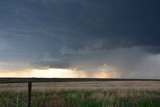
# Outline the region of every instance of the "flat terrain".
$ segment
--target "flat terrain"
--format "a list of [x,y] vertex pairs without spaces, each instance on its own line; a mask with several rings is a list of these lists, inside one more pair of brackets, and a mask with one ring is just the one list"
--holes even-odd
[[[138,79],[140,80],[134,79],[89,79],[45,79],[26,79],[28,78],[22,79],[12,79],[14,78],[8,80],[9,79],[3,78],[4,79],[0,79],[0,107],[26,107],[27,105],[27,86],[28,86],[27,82],[32,82],[32,107],[87,107],[159,107],[160,105],[160,81],[158,80],[144,80]],[[68,81],[66,82],[63,81]]]
[[125,79],[119,78],[0,78],[0,83],[20,83],[35,82],[87,82],[92,81],[90,82],[99,81],[160,81],[160,79],[127,79],[123,78]]
[[[53,91],[68,90],[82,90],[86,89],[90,90],[103,89],[101,90],[114,89],[141,89],[156,90],[160,90],[160,81],[97,81],[91,82],[91,81],[89,82],[51,82],[33,83],[32,86],[33,86],[32,89],[34,91],[49,91],[55,90]],[[0,92],[7,91],[27,91],[27,83],[5,83],[1,84],[0,85]]]

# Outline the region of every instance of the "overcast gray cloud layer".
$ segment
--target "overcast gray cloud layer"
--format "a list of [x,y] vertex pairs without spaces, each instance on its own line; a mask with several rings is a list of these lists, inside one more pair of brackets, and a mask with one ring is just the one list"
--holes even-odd
[[[149,77],[154,77],[154,74],[160,76],[160,73],[158,72],[159,60],[155,62],[151,57],[157,56],[160,52],[160,10],[159,6],[160,2],[156,0],[89,0],[0,0],[0,54],[1,68],[15,69],[15,68],[19,69],[26,68],[30,66],[38,67],[45,66],[64,68],[69,67],[79,69],[85,69],[87,73],[92,73],[91,68],[102,66],[105,64],[112,66],[120,71],[123,75],[130,74],[130,72],[135,72],[133,77],[135,77],[136,73],[144,71],[151,72],[150,69],[154,73],[148,73]],[[15,67],[10,64],[11,62],[15,62],[17,66],[21,63],[21,67]],[[147,75],[143,77],[148,77]]]

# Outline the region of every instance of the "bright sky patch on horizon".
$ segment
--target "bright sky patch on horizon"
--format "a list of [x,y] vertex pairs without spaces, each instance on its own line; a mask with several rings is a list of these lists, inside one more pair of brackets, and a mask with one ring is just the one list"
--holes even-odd
[[33,77],[37,78],[35,77],[40,78],[111,78],[116,77],[114,78],[118,78],[121,76],[118,73],[114,72],[115,73],[98,72],[92,75],[87,75],[83,72],[81,71],[77,71],[69,69],[56,69],[52,68],[50,69],[33,69],[22,71],[16,71],[12,72],[14,71],[6,72],[0,72],[0,77],[29,77],[33,78]]

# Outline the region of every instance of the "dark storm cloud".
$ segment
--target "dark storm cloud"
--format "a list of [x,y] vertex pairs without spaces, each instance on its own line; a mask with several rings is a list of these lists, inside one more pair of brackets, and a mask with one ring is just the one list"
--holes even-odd
[[[23,41],[27,42],[28,39],[30,43],[39,42],[43,47],[47,42],[47,45],[51,44],[52,45],[47,47],[49,48],[56,44],[59,45],[64,45],[73,48],[83,48],[91,42],[95,42],[98,40],[103,40],[104,43],[103,46],[104,49],[111,49],[119,47],[127,47],[138,46],[151,47],[151,52],[153,46],[153,51],[159,51],[159,49],[154,47],[159,47],[160,43],[160,36],[159,38],[160,30],[160,20],[159,22],[160,14],[159,16],[160,10],[158,4],[159,2],[152,1],[148,0],[144,2],[136,0],[126,1],[128,0],[108,0],[110,1],[102,0],[101,1],[95,0],[70,0],[66,1],[50,0],[26,0],[22,1],[18,0],[13,1],[5,0],[1,0],[1,28],[10,34],[5,34],[7,39],[9,38],[16,41]],[[35,46],[40,44],[37,43]]]
[[[155,0],[144,0],[146,1],[138,0],[70,0],[4,0],[0,0],[0,57],[1,61],[18,61],[30,63],[31,65],[38,66],[61,67],[70,67],[75,66],[75,63],[78,62],[85,63],[79,59],[86,59],[90,56],[95,56],[92,59],[96,61],[102,65],[105,63],[110,64],[114,66],[119,66],[119,64],[113,64],[111,59],[116,56],[121,62],[130,63],[131,65],[127,65],[131,68],[133,59],[128,57],[128,55],[131,55],[130,50],[134,50],[135,54],[139,52],[139,48],[142,51],[146,51],[134,56],[139,59],[143,58],[143,54],[148,56],[148,54],[159,54],[160,52],[160,10],[159,6],[160,2]],[[126,52],[127,55],[124,59],[119,59],[117,54],[114,57],[107,54],[115,50],[119,50],[120,52],[124,49],[129,49]],[[134,49],[134,47],[138,47],[138,50]],[[123,68],[128,68],[125,66],[120,66]],[[103,51],[103,55],[99,54]],[[104,60],[98,60],[99,59],[106,59]],[[127,72],[127,69],[123,70]],[[128,60],[123,60],[126,58]],[[98,66],[97,64],[94,65]]]

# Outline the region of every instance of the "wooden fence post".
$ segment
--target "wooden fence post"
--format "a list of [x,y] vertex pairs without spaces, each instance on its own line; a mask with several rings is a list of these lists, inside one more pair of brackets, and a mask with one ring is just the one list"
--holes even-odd
[[28,107],[31,107],[31,96],[32,86],[32,82],[28,82]]

